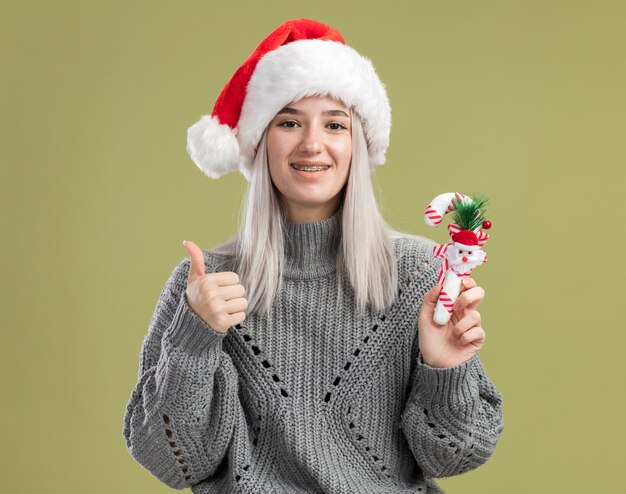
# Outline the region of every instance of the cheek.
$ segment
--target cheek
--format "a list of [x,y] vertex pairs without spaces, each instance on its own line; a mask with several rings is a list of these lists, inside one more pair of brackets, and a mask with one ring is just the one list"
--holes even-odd
[[351,163],[349,162],[347,167],[346,168],[342,181],[342,186],[345,186],[347,183],[349,179],[350,173]]
[[280,139],[273,138],[270,132],[267,139],[267,154],[269,171],[272,178],[275,176],[277,171],[280,170],[280,166],[284,158],[284,151]]
[[346,166],[351,160],[352,152],[351,137],[347,135],[340,136],[332,136],[335,138],[327,141],[326,146],[333,159],[339,164]]
[[352,150],[351,141],[349,141],[343,145],[341,150],[342,160],[344,162],[349,166],[351,161],[352,155]]
[[334,148],[334,158],[339,167],[341,178],[343,185],[348,179],[351,165],[352,155],[352,149],[351,142],[348,140],[347,142],[339,144]]

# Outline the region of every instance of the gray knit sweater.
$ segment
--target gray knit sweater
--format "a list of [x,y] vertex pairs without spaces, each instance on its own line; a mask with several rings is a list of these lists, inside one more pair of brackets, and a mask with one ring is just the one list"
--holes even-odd
[[[484,370],[478,355],[453,369],[434,369],[421,362],[417,342],[417,320],[424,294],[435,284],[440,261],[432,256],[432,244],[407,237],[395,240],[399,272],[399,295],[395,304],[382,315],[371,312],[358,317],[352,291],[343,273],[339,277],[343,288],[337,291],[336,255],[340,237],[340,217],[337,213],[329,219],[309,224],[288,224],[285,231],[286,261],[283,286],[269,316],[249,315],[243,323],[222,334],[215,331],[191,310],[184,295],[190,262],[186,257],[173,271],[160,296],[141,349],[138,378],[125,411],[123,434],[131,455],[162,482],[176,489],[191,487],[194,493],[413,493],[430,494],[443,492],[431,478],[456,475],[476,468],[490,458],[503,427],[502,398]],[[204,250],[207,272],[232,270],[229,259]]]

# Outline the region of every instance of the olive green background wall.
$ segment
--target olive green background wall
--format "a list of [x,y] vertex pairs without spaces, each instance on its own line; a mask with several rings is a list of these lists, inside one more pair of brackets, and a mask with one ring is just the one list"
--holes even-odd
[[384,215],[394,227],[445,242],[445,229],[428,229],[421,218],[426,204],[442,191],[481,192],[490,197],[491,238],[485,247],[490,261],[473,275],[487,293],[480,310],[488,339],[480,353],[489,374],[504,396],[505,431],[491,460],[473,472],[440,481],[447,493],[622,492],[624,452],[624,344],[621,244],[626,152],[626,11],[623,1],[507,1],[301,2],[117,1],[3,1],[0,13],[1,115],[0,119],[2,272],[0,370],[2,405],[1,491],[9,493],[164,493],[172,491],[131,459],[122,436],[123,412],[137,377],[140,346],[159,294],[171,270],[187,255],[180,241],[190,239],[207,248],[226,240],[235,230],[246,179],[234,173],[214,182],[203,175],[185,154],[186,128],[210,110],[223,85],[264,36],[287,18],[310,17],[337,27],[352,46],[372,59],[388,89],[393,111],[392,139],[387,164],[375,173]]

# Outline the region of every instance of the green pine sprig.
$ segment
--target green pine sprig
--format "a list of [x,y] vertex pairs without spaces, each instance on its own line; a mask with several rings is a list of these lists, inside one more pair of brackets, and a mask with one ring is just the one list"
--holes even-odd
[[457,205],[457,209],[453,210],[450,214],[452,215],[453,222],[459,226],[463,230],[474,230],[479,227],[481,227],[486,218],[486,210],[485,206],[488,202],[488,199],[479,194],[473,194],[468,196],[475,202],[472,204],[465,204],[464,202],[454,199]]

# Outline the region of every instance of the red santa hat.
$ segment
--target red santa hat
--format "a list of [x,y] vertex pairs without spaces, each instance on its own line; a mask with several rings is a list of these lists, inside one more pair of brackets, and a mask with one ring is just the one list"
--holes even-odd
[[265,129],[279,111],[290,103],[311,95],[328,95],[351,107],[361,118],[367,142],[371,166],[384,164],[391,123],[390,107],[386,91],[371,62],[347,45],[338,31],[327,25],[308,19],[298,19],[285,22],[269,34],[239,68],[225,86],[216,101],[211,116],[205,115],[188,129],[187,151],[198,167],[209,177],[216,178],[233,171],[240,171],[250,181],[257,146]]

